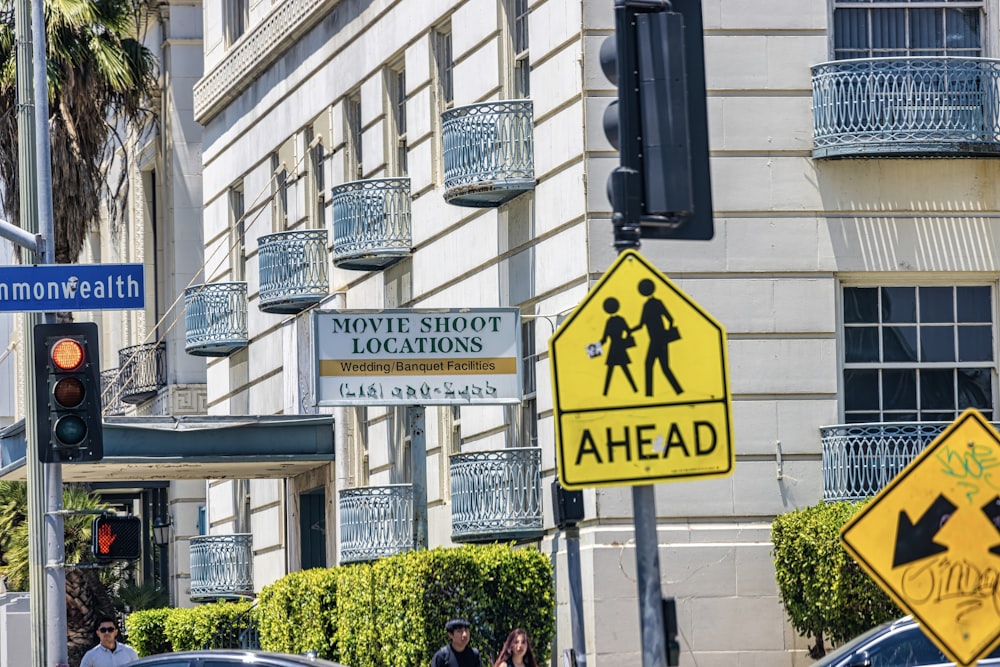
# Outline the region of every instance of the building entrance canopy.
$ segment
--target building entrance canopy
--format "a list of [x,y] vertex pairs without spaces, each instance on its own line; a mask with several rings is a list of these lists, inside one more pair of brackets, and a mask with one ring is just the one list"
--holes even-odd
[[[164,480],[238,478],[243,479],[274,479],[291,477],[334,459],[333,416],[269,415],[265,416],[181,416],[117,417],[104,419],[104,458],[100,463],[62,465],[63,479],[67,482],[99,482],[133,480]],[[0,480],[26,480],[26,443],[24,425],[22,421],[0,431]]]

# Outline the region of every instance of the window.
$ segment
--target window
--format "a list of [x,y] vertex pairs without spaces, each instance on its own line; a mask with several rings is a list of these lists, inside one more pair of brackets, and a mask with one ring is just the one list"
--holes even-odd
[[438,113],[452,107],[454,103],[454,95],[453,74],[454,66],[452,46],[452,36],[450,24],[438,28],[433,32],[432,37],[434,65],[433,74],[435,78]]
[[246,279],[245,274],[246,251],[245,236],[245,209],[244,186],[242,180],[230,187],[228,194],[231,239],[230,244],[230,265],[233,281],[242,281]]
[[536,364],[538,360],[535,337],[537,319],[522,320],[521,329],[522,359],[522,381],[523,399],[521,405],[519,432],[519,441],[515,446],[524,447],[534,447],[538,445],[536,386]]
[[287,205],[287,192],[286,187],[288,179],[287,167],[281,159],[278,152],[271,154],[272,180],[272,231],[281,231],[286,227]]
[[310,228],[319,229],[323,228],[324,224],[325,192],[326,188],[325,171],[325,163],[327,156],[323,135],[315,132],[312,126],[306,128],[308,159],[306,178],[306,202],[307,224]]
[[406,106],[406,82],[404,63],[400,62],[388,69],[387,73],[388,121],[389,142],[390,152],[389,158],[391,170],[397,175],[402,176],[407,173]]
[[363,176],[362,155],[362,134],[360,93],[357,91],[347,97],[344,103],[345,145],[345,170],[346,178],[350,181],[361,180]]
[[349,440],[352,444],[350,461],[351,473],[350,488],[367,486],[369,482],[369,470],[368,466],[369,454],[369,429],[368,408],[364,406],[355,406],[348,413]]
[[433,125],[435,134],[439,139],[433,143],[434,172],[437,183],[443,183],[444,177],[444,163],[442,138],[442,123],[441,114],[454,106],[454,94],[453,75],[454,65],[452,49],[452,36],[450,22],[435,29],[432,33],[431,37],[433,65],[432,70],[432,113]]
[[992,309],[993,295],[990,286],[913,286],[845,287],[843,293],[844,325],[844,365],[843,388],[846,422],[952,421],[966,408],[975,407],[991,420],[994,408],[995,340]]
[[249,19],[249,0],[226,0],[224,3],[224,20],[226,45],[229,46],[236,42],[245,32]]
[[392,479],[393,483],[412,483],[411,446],[412,441],[410,429],[411,417],[411,407],[391,407],[390,412],[392,441],[390,445],[392,449],[393,464]]
[[880,641],[872,645],[867,651],[871,667],[890,667],[912,665],[944,665],[949,661],[918,626],[913,626],[904,630],[887,636]]
[[504,77],[508,87],[508,99],[522,99],[530,97],[530,64],[528,54],[529,41],[528,28],[528,19],[529,13],[528,0],[503,0],[503,9],[505,17],[506,48],[508,52],[507,61],[509,70]]
[[981,34],[983,4],[982,0],[855,0],[834,0],[834,55],[836,59],[893,57],[898,56],[955,56],[978,57],[982,55]]

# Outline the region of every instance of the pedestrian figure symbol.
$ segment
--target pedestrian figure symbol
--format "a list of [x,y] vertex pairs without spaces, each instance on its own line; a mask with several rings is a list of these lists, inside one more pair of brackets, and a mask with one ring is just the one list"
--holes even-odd
[[[653,396],[653,368],[658,362],[663,374],[677,395],[684,392],[669,366],[668,345],[680,338],[679,330],[675,327],[673,318],[661,300],[652,295],[656,286],[651,279],[642,279],[638,285],[638,290],[641,295],[648,297],[643,307],[640,322],[632,331],[645,327],[649,338],[649,343],[645,360],[645,396]],[[664,327],[664,320],[668,323],[669,327]]]
[[609,297],[604,300],[603,309],[608,315],[601,341],[587,345],[587,353],[590,358],[602,355],[607,343],[607,355],[605,361],[607,368],[602,395],[607,396],[615,368],[620,368],[634,393],[639,392],[629,368],[631,361],[628,349],[637,346],[633,333],[645,328],[648,338],[648,345],[644,361],[645,396],[653,396],[653,370],[657,364],[676,394],[680,395],[684,391],[669,366],[668,344],[681,338],[673,318],[662,301],[654,296],[655,284],[651,279],[642,279],[638,285],[639,294],[648,298],[643,306],[638,324],[631,327],[623,316],[619,314],[620,304],[617,298]]
[[618,300],[612,296],[605,300],[603,305],[605,312],[611,316],[607,320],[598,351],[598,355],[605,341],[609,341],[609,348],[605,363],[607,367],[603,395],[607,396],[614,368],[620,366],[634,393],[638,391],[629,369],[631,361],[627,349],[635,346],[635,340],[631,334],[631,330],[624,318],[617,314],[620,307]]

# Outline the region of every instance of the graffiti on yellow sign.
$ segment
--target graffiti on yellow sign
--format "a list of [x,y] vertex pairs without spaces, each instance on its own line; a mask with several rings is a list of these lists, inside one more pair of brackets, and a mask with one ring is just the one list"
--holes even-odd
[[626,251],[615,262],[553,336],[549,344],[553,374],[560,481],[565,488],[646,483],[660,480],[725,476],[732,473],[733,456],[725,329],[636,251]]
[[922,452],[841,530],[841,540],[846,550],[903,609],[917,618],[925,633],[958,665],[970,665],[988,654],[1000,641],[1000,453],[1000,436],[976,409],[968,409]]

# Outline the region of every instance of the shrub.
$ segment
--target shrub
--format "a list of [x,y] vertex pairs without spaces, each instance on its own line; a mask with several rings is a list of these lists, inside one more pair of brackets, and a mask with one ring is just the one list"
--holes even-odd
[[319,657],[338,661],[335,639],[337,624],[337,569],[317,569],[293,572],[262,590],[258,602],[260,640],[262,649],[290,653],[302,653],[314,649]]
[[864,505],[860,503],[839,502],[821,504],[777,516],[772,525],[773,556],[779,593],[793,628],[803,636],[815,638],[816,644],[810,647],[810,655],[815,659],[825,654],[824,637],[838,644],[874,626],[903,614],[890,598],[842,548],[839,537],[840,528]]
[[173,651],[173,649],[165,633],[166,618],[175,610],[168,608],[160,608],[132,612],[127,616],[125,625],[129,639],[129,645],[136,650],[140,657]]
[[219,602],[193,608],[175,609],[167,616],[165,623],[165,635],[175,651],[200,649],[210,645],[217,636],[233,636],[239,619],[251,608],[252,602]]
[[[531,635],[539,663],[549,663],[554,629],[555,604],[552,565],[547,557],[534,548],[515,549],[510,545],[490,545],[415,551],[365,564],[295,572],[262,589],[255,613],[263,649],[294,653],[316,650],[319,656],[357,667],[426,667],[435,651],[448,641],[444,628],[447,619],[462,616],[472,624],[472,643],[484,656],[495,656],[509,631],[520,626]],[[209,604],[191,609],[162,609],[132,613],[126,623],[140,655],[201,648],[220,638],[236,638],[237,624],[251,608],[250,602]]]

